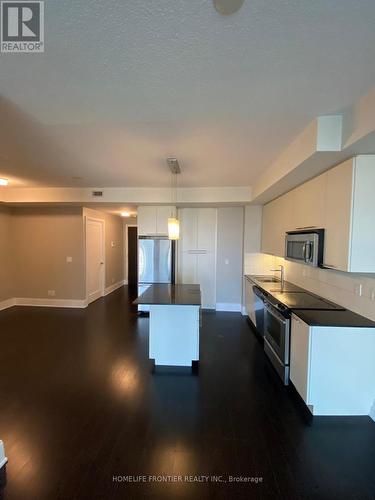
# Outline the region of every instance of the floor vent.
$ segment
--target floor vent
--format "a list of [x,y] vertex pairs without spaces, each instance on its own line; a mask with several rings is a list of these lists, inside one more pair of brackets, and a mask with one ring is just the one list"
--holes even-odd
[[103,191],[92,191],[92,196],[95,197],[102,197],[103,195]]

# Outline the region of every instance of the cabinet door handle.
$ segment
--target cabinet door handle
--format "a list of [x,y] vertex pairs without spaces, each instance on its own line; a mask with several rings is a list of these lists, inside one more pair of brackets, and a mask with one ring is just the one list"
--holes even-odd
[[316,226],[306,226],[302,227],[297,227],[294,229],[298,230],[311,229],[315,229],[318,227]]
[[198,255],[202,254],[206,254],[208,252],[205,250],[188,250],[188,254]]

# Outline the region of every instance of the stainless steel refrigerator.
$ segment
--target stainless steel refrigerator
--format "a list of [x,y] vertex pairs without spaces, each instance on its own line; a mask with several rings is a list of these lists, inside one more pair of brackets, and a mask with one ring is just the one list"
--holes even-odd
[[[140,236],[138,242],[138,295],[144,292],[151,284],[171,284],[175,282],[175,247],[174,242],[165,237],[145,236]],[[138,311],[146,312],[149,308],[146,306],[138,306]]]

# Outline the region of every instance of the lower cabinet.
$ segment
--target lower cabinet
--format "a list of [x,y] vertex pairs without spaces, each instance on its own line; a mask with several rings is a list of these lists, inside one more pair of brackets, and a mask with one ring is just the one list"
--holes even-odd
[[295,315],[292,315],[291,330],[290,369],[290,379],[298,392],[309,408],[313,415],[370,415],[375,399],[375,388],[374,384],[375,376],[375,333],[374,328],[354,327],[310,326]]

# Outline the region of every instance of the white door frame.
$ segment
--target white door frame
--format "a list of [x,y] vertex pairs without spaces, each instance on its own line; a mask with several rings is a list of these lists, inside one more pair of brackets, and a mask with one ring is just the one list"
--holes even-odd
[[85,286],[86,300],[88,304],[98,299],[98,297],[94,298],[90,300],[89,297],[87,277],[87,221],[92,221],[100,223],[102,226],[102,249],[103,263],[101,277],[101,285],[100,289],[101,293],[101,297],[105,295],[105,287],[106,271],[105,273],[106,265],[105,242],[105,220],[103,219],[93,217],[85,215],[85,220]]
[[124,232],[123,236],[124,244],[124,255],[125,261],[124,265],[125,273],[125,284],[128,284],[128,228],[131,227],[138,227],[138,224],[130,224],[126,223],[125,225],[124,223]]

